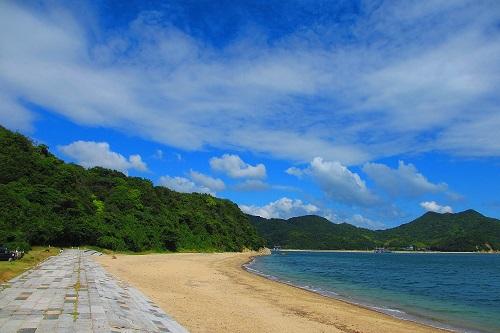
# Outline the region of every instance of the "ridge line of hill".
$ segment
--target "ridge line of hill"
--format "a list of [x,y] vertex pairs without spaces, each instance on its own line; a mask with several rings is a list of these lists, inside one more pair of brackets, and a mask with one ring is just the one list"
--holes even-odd
[[382,230],[373,230],[357,227],[347,223],[335,224],[325,218],[314,215],[308,215],[284,219],[267,219],[256,216],[248,215],[251,222],[265,239],[268,247],[279,245],[284,248],[297,249],[340,250],[369,250],[379,247],[383,247],[395,250],[414,249],[454,252],[495,251],[500,251],[500,220],[487,217],[472,209],[457,213],[441,213],[428,212],[412,221],[393,228]]

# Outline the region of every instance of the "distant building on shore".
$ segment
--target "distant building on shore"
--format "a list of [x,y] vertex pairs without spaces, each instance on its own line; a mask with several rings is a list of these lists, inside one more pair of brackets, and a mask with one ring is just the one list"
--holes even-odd
[[375,248],[374,252],[377,253],[391,253],[391,251],[387,249],[383,248]]

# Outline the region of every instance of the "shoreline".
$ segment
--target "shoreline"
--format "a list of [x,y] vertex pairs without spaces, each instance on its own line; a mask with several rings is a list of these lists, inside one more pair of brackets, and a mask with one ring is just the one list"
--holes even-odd
[[[376,312],[396,319],[410,322],[447,332],[461,333],[466,332],[459,328],[453,327],[449,324],[447,328],[443,323],[441,327],[438,323],[430,322],[416,316],[405,313],[407,317],[399,317],[390,313],[390,310],[401,312],[400,310],[386,309],[372,305],[364,304],[360,302],[351,301],[345,298],[341,297],[337,294],[333,292],[324,292],[303,286],[297,285],[291,282],[285,281],[273,276],[249,267],[259,256],[269,255],[271,254],[259,254],[254,256],[247,262],[242,265],[242,269],[249,273],[266,279],[270,281],[278,283],[301,290],[330,299],[346,303],[346,304],[362,308],[367,310]],[[362,252],[371,253],[371,251],[360,251],[356,250],[352,251],[348,250],[325,250],[313,251],[316,252],[350,252],[357,253]],[[289,252],[310,252],[307,250],[292,250]]]
[[[387,253],[408,254],[489,254],[487,255],[496,254],[500,254],[500,251],[494,252],[464,252],[466,251],[461,252],[439,251],[404,251],[396,250]],[[330,253],[376,253],[372,250],[326,250],[304,249],[281,249],[277,252],[307,252]]]
[[106,256],[95,258],[109,272],[136,287],[151,298],[170,315],[192,332],[329,332],[366,333],[406,332],[410,333],[439,332],[449,332],[449,330],[436,328],[417,322],[399,319],[381,312],[342,300],[336,299],[295,286],[278,282],[248,271],[243,266],[253,260],[260,253],[250,252],[249,253],[183,254],[158,254],[135,256],[118,255],[116,259]]

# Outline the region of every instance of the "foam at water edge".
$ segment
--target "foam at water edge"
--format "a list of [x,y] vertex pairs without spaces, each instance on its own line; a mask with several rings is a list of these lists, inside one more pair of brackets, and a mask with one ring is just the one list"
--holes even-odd
[[251,267],[250,266],[255,263],[256,259],[255,257],[253,260],[241,266],[249,272],[266,278],[270,280],[278,282],[297,288],[309,291],[327,297],[333,298],[339,300],[358,306],[389,315],[390,316],[403,320],[424,324],[431,327],[439,329],[447,330],[451,332],[468,333],[482,333],[477,331],[461,329],[442,323],[437,323],[431,320],[412,315],[409,314],[401,310],[377,306],[369,304],[357,302],[349,298],[343,297],[332,291],[328,291],[306,285],[303,286],[295,284],[288,280],[284,280]]

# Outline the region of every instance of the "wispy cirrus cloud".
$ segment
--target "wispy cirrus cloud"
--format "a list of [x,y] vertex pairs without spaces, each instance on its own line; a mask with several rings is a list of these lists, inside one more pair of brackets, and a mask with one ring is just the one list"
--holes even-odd
[[276,184],[271,184],[261,180],[257,179],[247,179],[232,186],[232,190],[233,189],[237,191],[248,192],[264,191],[273,190],[291,192],[300,192],[299,188],[293,186]]
[[[308,26],[271,38],[264,33],[241,34],[221,48],[177,28],[160,12],[143,12],[116,31],[105,29],[93,18],[77,18],[69,9],[45,3],[42,10],[35,10],[25,3],[4,2],[0,3],[0,44],[9,46],[0,48],[0,121],[11,127],[29,130],[35,116],[25,102],[36,104],[84,125],[109,127],[179,148],[194,150],[210,147],[240,149],[303,162],[319,156],[348,165],[361,163],[380,157],[413,152],[436,150],[463,156],[500,156],[500,147],[492,129],[500,127],[498,86],[500,82],[500,34],[497,24],[500,12],[498,2],[457,1],[449,2],[419,1],[418,5],[388,2],[375,6],[369,1],[362,5],[356,21],[341,32],[347,39],[337,38],[337,25],[324,22],[320,25]],[[421,34],[422,29],[432,30],[433,34]]]
[[261,180],[255,179],[248,179],[244,181],[239,183],[238,183],[233,186],[233,188],[239,191],[262,191],[271,189],[272,187],[271,185]]

